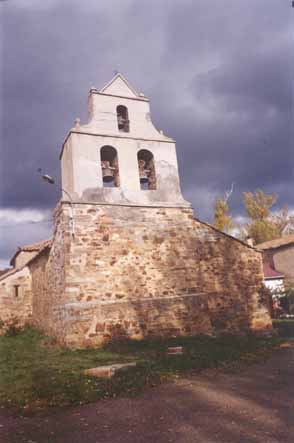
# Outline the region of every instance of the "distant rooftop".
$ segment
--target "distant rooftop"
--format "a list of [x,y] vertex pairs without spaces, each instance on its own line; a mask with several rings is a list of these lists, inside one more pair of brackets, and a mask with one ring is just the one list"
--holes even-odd
[[258,249],[265,250],[278,248],[280,247],[289,245],[294,244],[294,234],[289,235],[285,236],[276,239],[258,244],[255,247]]

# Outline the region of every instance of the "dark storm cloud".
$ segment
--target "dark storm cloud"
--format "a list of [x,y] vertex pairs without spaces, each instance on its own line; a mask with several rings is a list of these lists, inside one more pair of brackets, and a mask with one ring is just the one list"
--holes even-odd
[[[91,56],[89,48],[92,36],[89,29],[93,29],[94,36],[96,27],[103,28],[103,19],[98,17],[87,20],[88,29],[83,24],[82,19],[68,8],[68,1],[58,8],[44,9],[33,9],[36,3],[32,1],[32,8],[22,9],[17,8],[20,2],[16,1],[5,12],[4,44],[3,99],[5,112],[3,126],[3,161],[5,165],[5,174],[2,182],[5,190],[3,197],[5,206],[51,206],[56,198],[56,192],[41,185],[36,172],[40,166],[54,174],[59,174],[58,156],[63,138],[72,125],[76,109],[84,110],[89,79],[83,77],[82,67]],[[75,88],[80,81],[82,89],[76,93]],[[81,40],[85,46],[80,48]],[[96,49],[99,53],[99,43]],[[101,39],[100,44],[106,43]]]
[[294,206],[294,198],[291,191],[293,184],[293,134],[290,123],[293,118],[293,98],[291,94],[294,60],[293,48],[294,28],[294,11],[289,0],[184,0],[96,1],[12,0],[2,4],[3,38],[2,98],[4,113],[2,127],[2,152],[3,176],[1,180],[2,196],[2,208],[52,208],[59,195],[58,191],[41,183],[36,171],[39,166],[55,176],[59,176],[59,153],[62,141],[77,115],[85,122],[87,91],[93,84],[99,88],[112,77],[114,70],[120,70],[136,88],[143,90],[150,98],[153,121],[157,127],[176,139],[183,192],[192,202],[199,216],[210,219],[214,198],[235,182],[235,191],[231,202],[235,215],[241,212],[241,192],[259,187],[280,193],[280,202]]
[[[293,196],[290,190],[293,183],[293,134],[291,130],[291,117],[293,120],[293,98],[290,93],[293,80],[293,27],[294,19],[290,5],[272,2],[228,2],[221,2],[228,7],[208,13],[207,2],[198,2],[198,15],[193,14],[193,5],[190,1],[184,11],[171,11],[169,22],[173,31],[168,34],[165,58],[170,68],[170,76],[179,77],[179,71],[186,72],[188,66],[193,67],[186,82],[178,84],[178,93],[175,108],[168,106],[168,95],[161,108],[161,114],[165,113],[165,125],[178,141],[178,151],[184,189],[190,196],[194,194],[193,202],[199,213],[208,216],[212,209],[204,206],[202,197],[198,206],[199,194],[206,187],[207,194],[221,193],[235,181],[236,189],[232,202],[235,213],[240,211],[241,192],[260,187],[270,192],[280,190],[280,203],[294,204]],[[178,26],[185,14],[185,27]]]
[[[292,103],[291,96],[291,75],[290,64],[287,56],[290,52],[290,44],[278,46],[271,51],[260,54],[258,50],[253,50],[250,56],[239,55],[205,75],[196,76],[192,81],[191,88],[196,100],[206,103],[211,103],[218,110],[220,117],[209,121],[206,133],[211,135],[201,137],[202,142],[206,143],[206,153],[211,152],[214,159],[209,156],[208,161],[217,164],[232,180],[238,183],[241,189],[261,187],[273,188],[286,180],[291,180],[291,174],[293,167],[291,160],[291,150],[293,150],[293,140],[291,136]],[[207,160],[205,153],[203,160]],[[293,196],[289,203],[293,203]]]

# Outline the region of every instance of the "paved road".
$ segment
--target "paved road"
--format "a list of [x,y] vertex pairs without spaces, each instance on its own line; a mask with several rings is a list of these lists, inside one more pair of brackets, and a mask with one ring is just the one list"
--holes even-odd
[[294,347],[279,350],[267,362],[245,368],[234,373],[211,371],[187,379],[181,379],[174,384],[168,384],[148,390],[142,397],[134,399],[105,400],[97,403],[80,407],[40,413],[33,417],[18,418],[0,415],[0,443],[7,443],[148,443],[165,443],[169,442],[186,443],[294,443]]

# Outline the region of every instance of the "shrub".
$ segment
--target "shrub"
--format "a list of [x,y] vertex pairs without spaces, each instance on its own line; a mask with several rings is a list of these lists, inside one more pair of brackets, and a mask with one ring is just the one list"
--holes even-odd
[[294,320],[292,319],[275,319],[277,320],[273,320],[273,326],[278,332],[279,336],[284,337],[294,337]]

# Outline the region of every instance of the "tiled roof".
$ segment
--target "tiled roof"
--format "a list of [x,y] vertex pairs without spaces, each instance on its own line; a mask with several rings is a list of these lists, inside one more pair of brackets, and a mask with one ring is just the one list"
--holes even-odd
[[18,247],[18,249],[12,258],[11,257],[10,264],[13,265],[18,254],[23,251],[28,252],[32,252],[37,251],[35,252],[40,252],[47,247],[50,247],[52,242],[52,240],[45,240],[43,241],[27,245],[20,247]]
[[278,248],[282,246],[291,245],[289,244],[294,244],[294,234],[292,234],[290,235],[284,236],[270,241],[264,242],[255,246],[257,247],[255,248],[263,250]]
[[284,276],[280,273],[275,270],[267,263],[263,263],[263,267],[264,277],[267,278],[284,278]]
[[7,272],[11,270],[11,268],[7,268],[5,269],[0,269],[0,277],[7,273]]
[[19,247],[19,250],[24,251],[38,251],[43,248],[49,246],[51,242],[51,240],[45,240],[40,242],[39,242],[28,245],[22,246],[24,247]]
[[40,247],[38,251],[26,264],[27,265],[28,265],[34,261],[40,254],[48,248],[51,249],[51,248],[53,241],[51,240],[47,240],[49,241],[44,241],[42,246]]
[[23,270],[24,267],[20,267],[22,268],[13,268],[9,269],[6,273],[1,275],[0,277],[0,281],[4,280],[8,277],[22,270]]
[[19,248],[9,263],[14,264],[14,261],[18,254],[22,251],[31,251],[31,252],[35,251],[36,253],[30,260],[21,267],[17,268],[14,267],[6,270],[7,272],[0,274],[0,280],[3,280],[9,276],[18,272],[25,268],[28,264],[30,262],[36,258],[43,251],[47,248],[51,248],[52,242],[52,240],[47,240],[40,242],[24,246],[24,247]]

